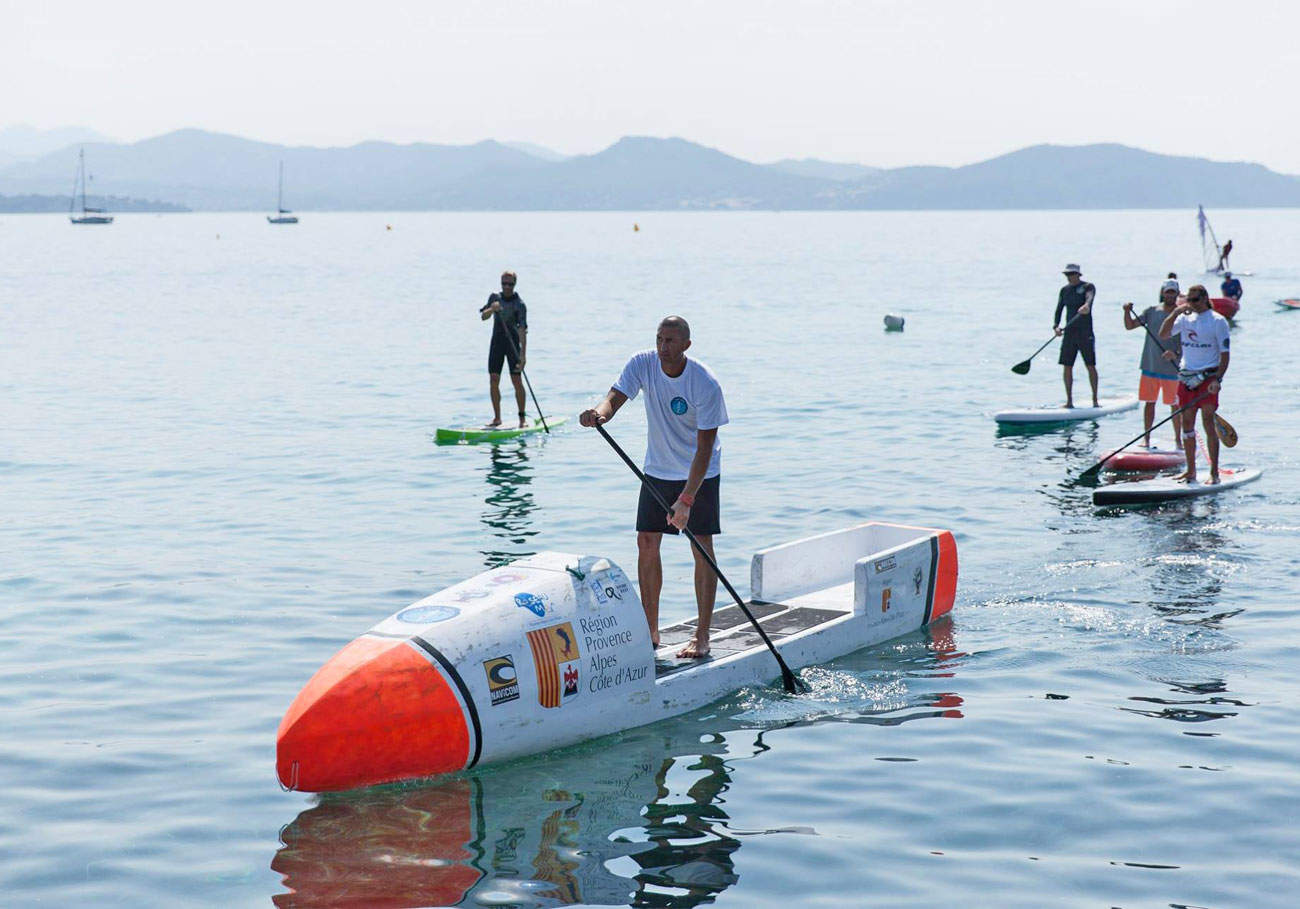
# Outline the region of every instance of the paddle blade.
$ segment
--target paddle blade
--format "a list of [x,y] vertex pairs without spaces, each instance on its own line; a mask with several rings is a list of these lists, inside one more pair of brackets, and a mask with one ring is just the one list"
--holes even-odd
[[796,677],[782,661],[782,680],[784,689],[787,694],[796,694],[805,693],[810,690],[806,683]]
[[1095,480],[1098,476],[1102,468],[1102,463],[1098,463],[1087,469],[1078,476],[1078,481],[1084,483]]
[[1011,368],[1012,372],[1021,375],[1029,374],[1031,367],[1031,360],[1025,360],[1015,365]]
[[1225,446],[1230,448],[1235,447],[1238,441],[1238,435],[1234,427],[1221,416],[1216,413],[1214,419],[1217,432],[1221,443]]

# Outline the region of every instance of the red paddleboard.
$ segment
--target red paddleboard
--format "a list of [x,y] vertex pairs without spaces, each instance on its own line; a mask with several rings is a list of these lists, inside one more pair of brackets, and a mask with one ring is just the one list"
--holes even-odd
[[1300,310],[1300,299],[1281,299],[1274,302],[1280,307],[1285,310]]
[[1216,312],[1228,319],[1233,319],[1239,310],[1240,306],[1239,301],[1229,298],[1223,297],[1211,298],[1212,306]]
[[1182,467],[1185,462],[1184,452],[1156,447],[1146,448],[1138,447],[1121,451],[1105,462],[1105,469],[1113,471],[1155,471],[1175,467]]

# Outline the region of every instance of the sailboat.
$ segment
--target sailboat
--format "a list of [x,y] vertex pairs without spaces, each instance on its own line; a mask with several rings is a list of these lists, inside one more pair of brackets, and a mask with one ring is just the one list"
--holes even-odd
[[1208,218],[1204,211],[1203,206],[1198,205],[1197,222],[1201,242],[1204,268],[1207,274],[1219,274],[1222,270],[1220,266],[1222,248],[1218,242]]
[[[1203,262],[1206,274],[1222,274],[1226,269],[1221,266],[1223,248],[1219,243],[1207,216],[1204,211],[1203,206],[1198,205],[1197,221],[1202,247]],[[1239,276],[1252,276],[1253,272],[1232,269],[1233,273]]]
[[[111,224],[114,220],[112,216],[106,214],[104,209],[86,207],[86,175],[84,155],[84,147],[79,153],[79,165],[70,202],[70,223],[75,224]],[[78,191],[80,191],[80,216],[76,215],[77,199]]]
[[281,161],[279,168],[279,177],[277,207],[277,214],[273,216],[267,216],[268,223],[275,224],[297,224],[299,219],[288,210],[283,207],[283,171],[284,173],[283,161]]

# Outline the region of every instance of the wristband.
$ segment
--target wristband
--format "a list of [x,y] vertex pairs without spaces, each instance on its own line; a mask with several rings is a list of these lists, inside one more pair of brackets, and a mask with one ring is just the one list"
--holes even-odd
[[695,498],[684,491],[678,495],[678,500],[688,507],[693,507]]

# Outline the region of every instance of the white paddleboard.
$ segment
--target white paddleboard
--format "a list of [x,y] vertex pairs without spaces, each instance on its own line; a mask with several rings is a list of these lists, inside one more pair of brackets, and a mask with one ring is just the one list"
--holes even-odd
[[1069,408],[1059,405],[1052,405],[1029,408],[1004,410],[994,414],[994,418],[998,423],[1018,424],[1041,423],[1061,423],[1088,420],[1137,408],[1139,401],[1133,397],[1101,398],[1099,407],[1081,406]]
[[[1093,492],[1094,505],[1147,504],[1217,494],[1259,479],[1263,472],[1256,469],[1220,469],[1220,483],[1214,484],[1180,482],[1173,478],[1163,478],[1141,481],[1115,483],[1098,489]],[[1208,476],[1208,465],[1201,464],[1203,475]]]

